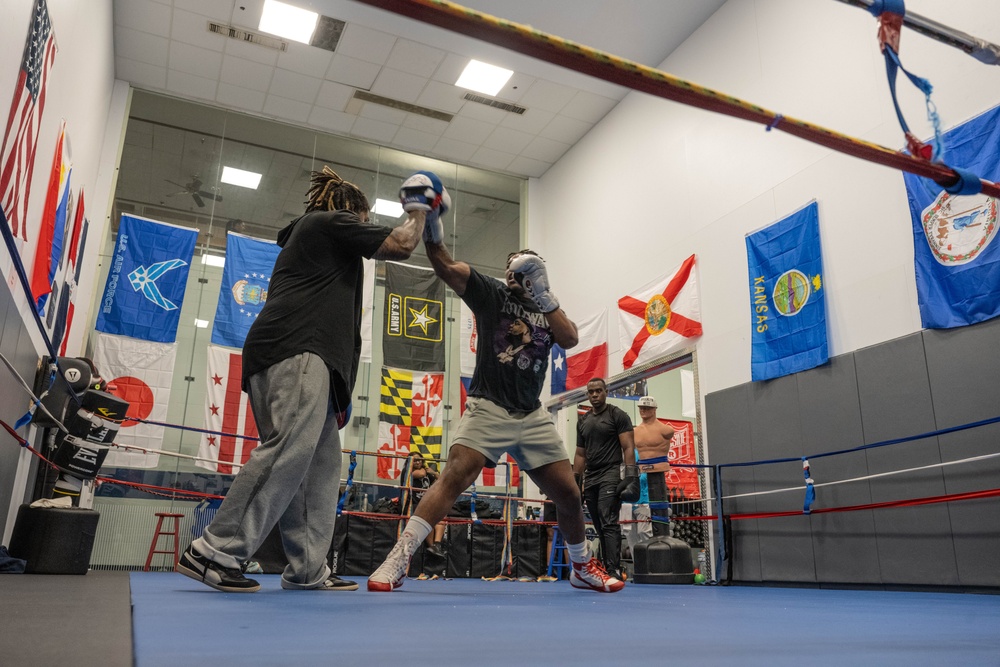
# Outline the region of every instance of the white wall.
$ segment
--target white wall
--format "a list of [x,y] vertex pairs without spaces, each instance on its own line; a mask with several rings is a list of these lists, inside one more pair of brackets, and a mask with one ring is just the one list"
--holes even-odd
[[[39,130],[35,165],[28,211],[28,242],[21,247],[21,260],[30,278],[50,170],[61,121],[66,120],[73,165],[71,185],[74,197],[78,197],[82,185],[85,192],[85,208],[90,224],[84,268],[92,269],[83,275],[76,302],[77,317],[68,349],[70,355],[82,353],[81,340],[87,323],[100,242],[104,234],[111,189],[114,183],[114,159],[120,139],[120,129],[124,116],[126,86],[115,94],[112,18],[112,0],[47,0],[58,49],[49,77],[44,112]],[[3,20],[0,24],[0,117],[6,120],[18,75],[33,8],[34,0],[10,0],[3,3]],[[21,307],[22,317],[40,355],[45,347],[30,316],[20,283],[11,280],[13,270],[10,255],[4,249],[0,254],[0,270]],[[105,138],[109,133],[110,144],[106,145]],[[117,98],[117,104],[112,105],[113,96]]]
[[[698,256],[704,335],[697,343],[701,395],[750,381],[750,313],[745,234],[784,217],[813,199],[819,202],[831,355],[838,355],[920,330],[913,270],[913,241],[902,176],[898,172],[846,156],[764,127],[633,92],[543,177],[530,181],[529,244],[539,249],[549,263],[554,287],[570,317],[581,319],[605,306],[612,314],[611,349],[618,347],[616,299],[669,271],[694,252]],[[830,0],[731,0],[659,67],[666,72],[790,116],[897,149],[904,145],[887,88],[884,64],[876,43],[876,20],[865,11]],[[907,68],[935,84],[934,98],[946,129],[1000,103],[1000,67],[987,66],[958,51],[906,29],[901,39],[901,60]],[[1000,42],[1000,14],[994,0],[909,0],[906,9],[993,42]],[[907,121],[918,136],[929,136],[922,96],[900,75],[898,86]],[[611,375],[621,371],[621,349],[612,358]]]

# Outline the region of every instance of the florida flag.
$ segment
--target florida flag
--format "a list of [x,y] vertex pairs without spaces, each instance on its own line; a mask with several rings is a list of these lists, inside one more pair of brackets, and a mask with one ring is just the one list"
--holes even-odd
[[195,462],[198,467],[225,474],[236,474],[248,459],[252,451],[257,445],[258,430],[249,403],[248,395],[241,390],[242,372],[242,354],[216,345],[208,345],[208,360],[205,428],[216,433],[203,434],[199,448],[199,457],[212,460]]
[[[94,363],[102,375],[109,383],[109,392],[128,402],[127,419],[122,425],[115,440],[118,444],[153,450],[163,449],[164,426],[138,422],[134,419],[161,422],[166,422],[178,343],[160,343],[98,332],[94,332]],[[159,452],[112,448],[103,465],[110,467],[137,468],[156,468],[159,461]]]
[[625,369],[654,359],[684,346],[693,338],[702,334],[700,307],[695,269],[696,257],[692,255],[673,271],[657,280],[618,300],[621,344],[625,352],[622,364]]
[[593,377],[606,377],[608,368],[608,320],[607,309],[603,309],[600,313],[577,324],[579,342],[577,346],[568,351],[557,344],[553,345],[551,355],[551,394],[557,394],[583,386]]

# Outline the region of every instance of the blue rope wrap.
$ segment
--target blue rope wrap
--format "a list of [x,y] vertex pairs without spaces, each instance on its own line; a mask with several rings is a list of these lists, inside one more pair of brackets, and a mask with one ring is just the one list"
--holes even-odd
[[873,0],[872,4],[868,9],[873,16],[878,17],[883,13],[888,12],[901,15],[905,15],[905,0]]
[[341,515],[345,504],[353,483],[354,472],[357,465],[357,454],[356,450],[351,450],[349,469],[345,486],[345,490],[338,502],[336,510],[337,517]]
[[778,126],[778,125],[785,117],[781,114],[776,114],[774,118],[771,123],[766,126],[766,131],[770,132],[770,131]]
[[945,188],[945,191],[953,195],[967,195],[978,194],[982,189],[982,182],[978,176],[966,170],[953,167],[952,168],[959,176],[959,180],[954,184]]
[[470,511],[470,515],[472,520],[474,524],[481,524],[476,511],[476,500],[477,496],[476,485],[472,484],[471,488]]
[[811,506],[815,500],[816,496],[814,486],[814,481],[811,476],[809,464],[807,459],[803,456],[803,472],[806,485],[806,490],[803,508],[803,514],[811,514]]

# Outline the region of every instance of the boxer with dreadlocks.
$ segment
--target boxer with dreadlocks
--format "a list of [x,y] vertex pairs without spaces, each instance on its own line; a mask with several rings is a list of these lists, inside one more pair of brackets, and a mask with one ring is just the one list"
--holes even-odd
[[288,564],[280,578],[283,590],[356,590],[358,585],[333,576],[326,559],[333,537],[340,480],[341,448],[338,431],[347,419],[360,356],[360,332],[364,258],[402,260],[409,257],[424,233],[426,210],[411,210],[405,223],[393,229],[369,223],[369,202],[363,191],[327,167],[313,173],[305,212],[278,233],[277,242],[281,249],[274,267],[265,305],[249,330],[243,349],[242,388],[248,393],[261,441],[235,479],[213,521],[182,555],[177,570],[215,589],[228,592],[256,592],[260,584],[243,576],[242,564],[249,560],[275,525],[279,528]]

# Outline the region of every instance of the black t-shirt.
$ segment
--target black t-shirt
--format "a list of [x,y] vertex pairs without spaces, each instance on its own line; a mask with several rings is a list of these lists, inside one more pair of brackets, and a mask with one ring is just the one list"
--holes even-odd
[[363,283],[363,257],[370,258],[391,232],[391,228],[361,222],[354,213],[347,211],[314,211],[297,218],[278,234],[278,244],[282,249],[276,261],[265,305],[250,329],[243,348],[243,389],[247,388],[250,377],[274,364],[304,352],[311,352],[322,358],[331,371],[332,390],[340,410],[347,409],[356,378],[361,346],[360,326]]
[[577,422],[577,445],[585,449],[587,472],[602,470],[610,466],[619,466],[624,460],[619,435],[633,430],[633,425],[628,414],[609,402],[599,414],[590,411]]
[[540,406],[540,396],[547,371],[549,351],[553,343],[552,332],[545,317],[532,301],[519,299],[503,282],[482,275],[473,268],[462,298],[476,316],[476,325],[480,343],[477,347],[475,369],[468,396],[484,397],[509,410],[530,411]]

